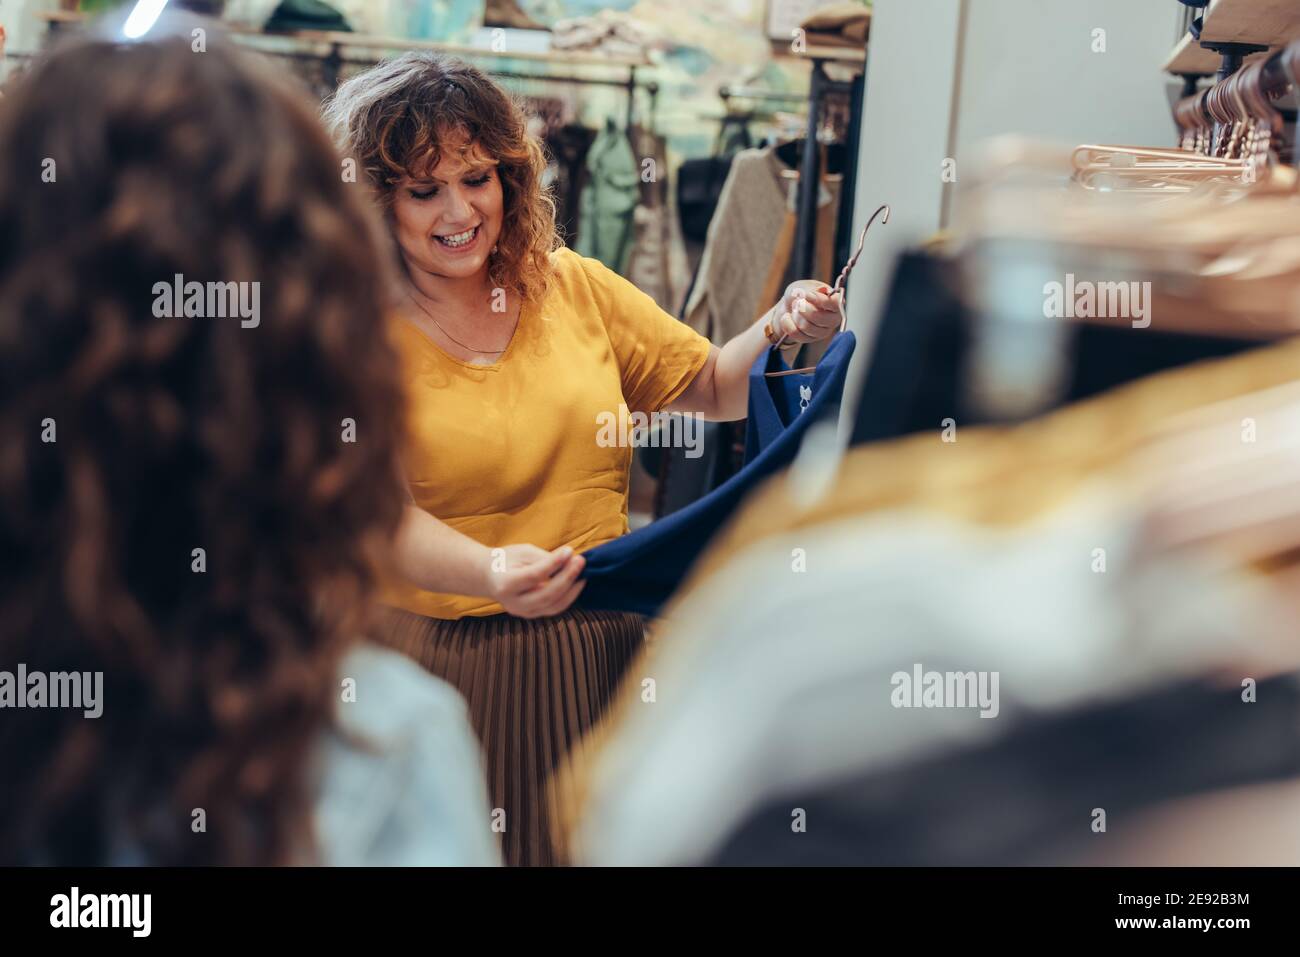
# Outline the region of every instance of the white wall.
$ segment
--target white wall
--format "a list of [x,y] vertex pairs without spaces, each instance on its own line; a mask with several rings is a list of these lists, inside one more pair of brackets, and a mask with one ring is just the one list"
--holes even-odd
[[[893,205],[889,226],[876,226],[851,281],[849,320],[861,343],[845,409],[852,409],[896,252],[944,227],[954,185],[942,182],[942,161],[955,158],[959,190],[962,165],[990,137],[1007,133],[1029,134],[1073,145],[1096,142],[1172,145],[1173,134],[1166,79],[1160,69],[1178,38],[1181,6],[1171,0],[875,0],[855,197],[855,223],[858,230],[881,201]],[[1105,29],[1105,52],[1093,52],[1095,28]]]

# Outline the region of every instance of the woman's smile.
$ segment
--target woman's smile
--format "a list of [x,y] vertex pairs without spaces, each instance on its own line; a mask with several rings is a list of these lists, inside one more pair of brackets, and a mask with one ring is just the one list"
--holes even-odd
[[471,228],[451,233],[434,234],[433,238],[440,248],[455,253],[463,253],[472,249],[478,244],[479,237],[482,231],[482,224],[480,223]]

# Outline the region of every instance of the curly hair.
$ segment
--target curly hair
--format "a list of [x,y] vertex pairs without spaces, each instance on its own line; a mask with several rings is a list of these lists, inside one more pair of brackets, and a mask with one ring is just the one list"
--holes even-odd
[[405,175],[419,178],[438,166],[447,143],[461,138],[465,149],[495,159],[503,190],[505,213],[497,251],[489,260],[489,281],[536,302],[543,297],[552,277],[550,255],[560,244],[555,221],[555,202],[541,182],[546,160],[540,143],[527,132],[525,113],[513,99],[479,69],[455,57],[416,50],[383,62],[343,83],[324,105],[323,117],[339,148],[363,169],[382,209],[391,209],[395,188]]
[[[101,717],[55,708],[8,710],[0,721],[0,862],[105,863],[125,847],[159,864],[309,862],[313,756],[322,734],[335,727],[341,660],[362,631],[405,500],[397,451],[401,425],[397,356],[382,330],[390,268],[381,225],[365,196],[343,182],[340,159],[307,98],[258,61],[212,36],[203,55],[191,53],[189,37],[165,36],[140,44],[79,37],[34,64],[0,102],[0,410],[0,668],[103,673]],[[156,318],[154,286],[180,274],[188,280],[260,283],[260,322],[253,328],[230,318]]]

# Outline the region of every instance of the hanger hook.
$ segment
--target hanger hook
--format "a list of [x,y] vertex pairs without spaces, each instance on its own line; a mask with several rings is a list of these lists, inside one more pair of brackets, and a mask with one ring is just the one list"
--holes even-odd
[[[829,295],[834,295],[837,291],[841,293],[839,303],[841,318],[840,333],[847,327],[847,314],[845,310],[846,296],[845,281],[863,252],[867,233],[877,217],[883,212],[882,224],[888,224],[891,208],[889,204],[881,204],[872,215],[862,229],[856,249],[839,274]],[[814,371],[811,367],[781,371],[764,373],[768,377],[775,377]],[[773,348],[778,350],[788,336],[784,333]]]
[[832,289],[832,294],[838,290],[844,290],[846,281],[850,271],[854,268],[863,250],[867,233],[877,217],[884,213],[882,224],[888,224],[891,208],[889,204],[881,204],[867,221],[860,235],[856,249],[841,271]]

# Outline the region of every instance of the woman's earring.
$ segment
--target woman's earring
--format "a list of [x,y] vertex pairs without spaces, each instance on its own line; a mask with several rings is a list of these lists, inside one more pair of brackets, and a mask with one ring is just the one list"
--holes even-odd
[[492,255],[493,254],[497,253],[498,247],[497,243],[496,245],[495,243],[491,250]]

